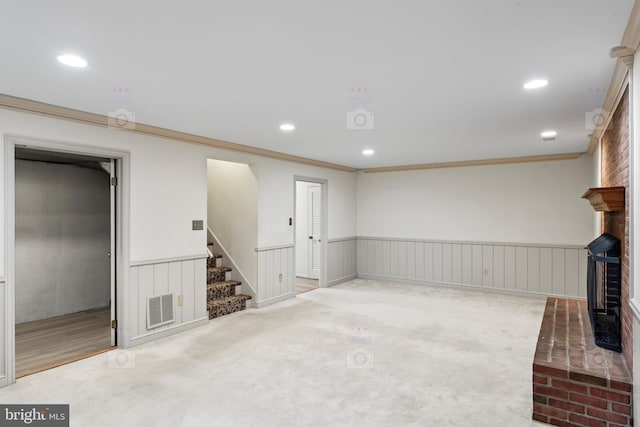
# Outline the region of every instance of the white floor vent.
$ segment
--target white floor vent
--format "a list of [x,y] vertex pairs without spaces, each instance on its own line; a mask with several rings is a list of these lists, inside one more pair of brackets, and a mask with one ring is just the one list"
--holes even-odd
[[147,329],[151,329],[174,322],[173,297],[173,293],[154,296],[148,298],[147,315]]

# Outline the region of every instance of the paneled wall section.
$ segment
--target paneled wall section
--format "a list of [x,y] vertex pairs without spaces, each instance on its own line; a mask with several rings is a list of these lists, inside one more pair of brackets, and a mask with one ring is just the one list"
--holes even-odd
[[[5,357],[5,351],[0,351],[0,387],[8,386],[7,365],[7,361]],[[6,305],[6,283],[4,277],[0,277],[0,308],[5,309]],[[6,331],[5,316],[0,316],[0,343],[4,343],[6,338],[5,333]]]
[[501,243],[455,242],[419,240],[400,240],[360,237],[357,244],[357,272],[359,276],[364,277],[422,282],[433,282],[539,294],[581,297],[586,297],[586,249],[576,246],[551,246]]
[[261,307],[276,302],[294,295],[295,278],[294,249],[293,245],[290,245],[271,248],[258,249],[258,294],[256,306]]
[[[181,325],[208,318],[206,308],[206,258],[197,258],[184,260],[137,263],[130,268],[129,307],[128,336],[133,340],[139,337]],[[167,293],[174,293],[174,306],[175,322],[151,330],[147,330],[147,299],[152,296]],[[183,306],[178,306],[178,296],[183,296]]]
[[328,240],[328,273],[327,281],[329,286],[357,277],[357,237],[349,237],[349,238]]

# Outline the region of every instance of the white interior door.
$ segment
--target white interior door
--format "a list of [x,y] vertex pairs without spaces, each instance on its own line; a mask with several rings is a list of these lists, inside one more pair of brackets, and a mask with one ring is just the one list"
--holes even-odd
[[111,346],[115,346],[117,344],[116,337],[117,330],[114,323],[116,319],[116,187],[117,183],[116,170],[116,161],[111,158],[110,171],[110,247],[108,255],[110,259],[110,292],[111,296],[110,305],[112,325],[111,332]]
[[308,191],[309,210],[308,208],[309,226],[308,228],[309,232],[308,245],[309,259],[308,266],[309,270],[308,277],[315,279],[319,279],[320,272],[321,258],[321,187],[319,186],[309,186]]

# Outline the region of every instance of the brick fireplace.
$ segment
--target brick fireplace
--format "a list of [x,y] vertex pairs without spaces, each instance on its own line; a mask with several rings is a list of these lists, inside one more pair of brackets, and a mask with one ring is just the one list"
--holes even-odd
[[548,297],[533,364],[533,420],[560,426],[587,426],[614,427],[631,425],[632,405],[632,381],[623,354],[596,346],[594,339],[586,301]]
[[[585,195],[597,211],[602,211],[601,232],[615,237],[620,243],[620,268],[621,272],[620,303],[621,352],[612,351],[596,345],[586,301],[548,297],[533,364],[533,420],[560,426],[588,426],[613,427],[633,425],[632,414],[632,314],[629,303],[629,92],[627,87],[601,140],[601,188],[589,189]],[[609,204],[601,200],[608,191],[616,192],[618,199]]]
[[613,235],[621,241],[621,265],[622,277],[621,298],[622,348],[625,360],[630,370],[632,370],[632,315],[629,304],[629,178],[629,95],[627,88],[614,114],[611,122],[601,141],[601,187],[613,187],[620,186],[625,188],[625,205],[623,210],[612,212],[603,212],[602,217],[601,232]]

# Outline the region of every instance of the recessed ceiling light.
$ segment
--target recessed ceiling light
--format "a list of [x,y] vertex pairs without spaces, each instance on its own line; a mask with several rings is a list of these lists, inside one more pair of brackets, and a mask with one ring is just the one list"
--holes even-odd
[[523,85],[524,89],[528,89],[528,90],[532,89],[536,89],[544,87],[548,85],[548,81],[544,79],[535,79],[527,82]]
[[366,149],[362,151],[362,154],[366,156],[370,156],[374,154],[376,152],[372,149]]
[[70,55],[66,54],[68,55],[59,55],[57,58],[60,63],[73,67],[82,68],[86,67],[88,65],[87,61],[80,57],[74,55]]
[[552,130],[548,130],[550,131],[545,131],[540,134],[544,141],[549,141],[554,140],[557,135],[557,132]]
[[281,130],[285,132],[290,132],[294,130],[295,130],[295,126],[292,124],[288,123],[284,123],[280,125],[280,130]]

